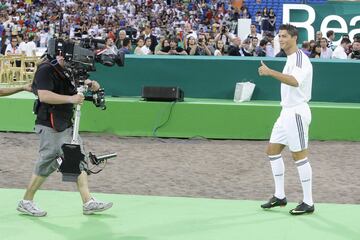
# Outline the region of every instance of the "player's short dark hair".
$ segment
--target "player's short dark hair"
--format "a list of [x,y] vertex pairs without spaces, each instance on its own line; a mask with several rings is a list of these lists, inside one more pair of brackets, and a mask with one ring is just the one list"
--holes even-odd
[[280,30],[286,30],[291,37],[295,37],[294,36],[298,37],[298,31],[296,27],[290,24],[282,24],[279,29]]

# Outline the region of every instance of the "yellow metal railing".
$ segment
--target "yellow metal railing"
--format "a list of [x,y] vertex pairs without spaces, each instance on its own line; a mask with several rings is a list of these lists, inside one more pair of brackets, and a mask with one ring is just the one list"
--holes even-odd
[[38,64],[40,60],[40,57],[28,57],[24,55],[9,55],[5,56],[0,56],[0,81],[1,85],[10,85],[8,86],[17,85],[21,85],[32,82]]

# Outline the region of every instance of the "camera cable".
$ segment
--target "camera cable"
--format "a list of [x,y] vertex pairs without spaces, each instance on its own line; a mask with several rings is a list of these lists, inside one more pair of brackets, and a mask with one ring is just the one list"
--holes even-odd
[[[153,128],[153,132],[152,135],[153,137],[157,137],[157,135],[156,134],[158,130],[166,125],[169,121],[171,117],[173,109],[177,101],[173,101],[170,106],[170,108],[167,119],[161,124]],[[165,114],[165,110],[167,109],[164,109],[162,114],[159,117],[157,121],[157,124],[160,120],[161,118],[162,120]]]

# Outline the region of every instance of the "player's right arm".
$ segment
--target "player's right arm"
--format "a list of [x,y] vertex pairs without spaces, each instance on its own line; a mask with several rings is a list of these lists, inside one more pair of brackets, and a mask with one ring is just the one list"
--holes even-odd
[[264,64],[262,60],[261,62],[261,65],[258,70],[260,76],[270,76],[278,80],[283,83],[294,87],[298,87],[299,85],[299,83],[294,76],[286,74],[284,74],[275,70],[271,69]]

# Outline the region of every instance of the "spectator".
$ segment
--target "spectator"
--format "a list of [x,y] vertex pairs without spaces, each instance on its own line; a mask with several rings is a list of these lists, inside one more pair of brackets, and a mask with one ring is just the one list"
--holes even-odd
[[269,15],[268,13],[269,19],[269,26],[268,31],[272,33],[274,36],[276,33],[276,15],[272,7],[271,9],[270,7],[269,11]]
[[262,37],[260,33],[257,33],[256,25],[255,24],[251,24],[250,27],[250,33],[247,38],[251,39],[252,38],[257,38],[259,40],[258,42],[259,44],[260,39],[261,41]]
[[321,31],[317,31],[316,33],[315,40],[316,42],[320,42],[320,41],[323,37],[323,35]]
[[349,58],[352,59],[360,60],[360,39],[358,40],[353,42],[352,47],[352,53],[350,53]]
[[[345,52],[348,57],[352,51],[352,44],[350,44],[346,50]],[[344,39],[345,38],[350,40],[349,35],[348,34],[344,34],[343,36],[342,34],[342,39]]]
[[266,39],[262,39],[259,44],[259,45],[256,49],[255,55],[259,57],[265,57],[266,55],[266,49],[267,41]]
[[274,47],[274,37],[272,33],[270,32],[269,31],[266,35],[267,41],[268,39],[267,43],[266,50],[267,57],[273,57],[275,56]]
[[123,42],[126,37],[126,31],[124,30],[120,30],[118,34],[118,37],[116,39],[115,44],[118,49],[121,49],[123,46]]
[[157,54],[162,55],[168,55],[170,50],[170,43],[168,39],[164,39],[164,41],[162,43],[161,50],[158,51]]
[[256,30],[257,32],[261,32],[261,26],[262,16],[261,11],[257,11],[255,16],[255,20]]
[[229,28],[225,25],[221,27],[221,31],[217,34],[215,38],[215,42],[220,39],[221,40],[223,41],[225,48],[225,53],[226,51],[226,47],[227,49],[231,42],[233,42],[235,35],[229,32]]
[[187,55],[187,52],[182,48],[178,46],[178,40],[176,38],[172,38],[170,41],[170,46],[169,55]]
[[222,40],[219,40],[215,42],[216,49],[214,53],[214,56],[223,56],[224,54],[224,44]]
[[241,56],[245,56],[249,57],[250,56],[254,56],[253,49],[252,51],[250,39],[245,39],[242,44],[242,47],[240,49],[240,54]]
[[253,37],[251,38],[247,38],[249,39],[251,43],[250,44],[251,51],[255,53],[253,54],[255,55],[256,48],[259,44],[259,41],[257,37]]
[[196,31],[193,30],[191,25],[190,23],[186,23],[184,27],[185,38],[187,39],[191,36],[192,36],[196,39],[197,39],[197,35]]
[[212,54],[208,47],[207,46],[207,40],[205,34],[199,34],[198,39],[197,51],[198,55],[206,55],[211,56]]
[[132,45],[131,43],[131,39],[127,37],[123,39],[122,47],[118,50],[126,54],[131,54]]
[[17,45],[18,43],[17,37],[16,36],[12,36],[11,41],[11,43],[7,45],[6,49],[5,50],[5,55],[11,55],[20,54],[20,50],[19,50]]
[[213,55],[214,55],[216,49],[215,44],[215,39],[211,37],[208,39],[207,47],[210,51],[212,56]]
[[144,47],[144,39],[141,37],[137,39],[137,46],[134,51],[134,54],[137,55],[146,55],[142,50],[143,45]]
[[316,43],[320,43],[320,40],[316,42],[315,40],[310,40],[309,45],[310,43],[310,48],[311,50],[318,44]]
[[19,45],[18,43],[18,46],[19,52],[24,55],[26,55],[26,42],[24,42],[23,37],[22,33],[21,35],[20,33],[17,37]]
[[188,55],[196,55],[197,44],[197,40],[192,36],[191,36],[188,38],[186,51]]
[[152,30],[150,25],[146,25],[145,27],[144,34],[144,39],[150,38],[151,44],[149,47],[149,48],[153,54],[155,52],[155,48],[158,42],[157,41],[157,37],[152,34]]
[[50,37],[49,36],[48,32],[43,29],[44,30],[40,30],[40,32],[38,36],[40,40],[40,46],[41,48],[45,48],[47,47],[47,43]]
[[189,38],[189,46],[186,50],[187,54],[190,55],[211,55],[211,53],[206,44],[206,40],[204,36],[205,35],[199,35],[199,38],[197,43],[196,44],[196,40],[192,37]]
[[334,52],[328,47],[329,43],[328,45],[328,40],[325,38],[321,38],[320,42],[321,50],[320,58],[327,59],[333,58],[332,57],[332,53]]
[[251,19],[251,17],[250,13],[249,13],[247,8],[246,7],[242,7],[242,11],[241,18],[246,19]]
[[105,40],[105,48],[103,49],[98,51],[97,54],[98,55],[102,55],[100,54],[107,55],[116,55],[118,52],[118,50],[114,43],[113,38],[109,37],[108,36]]
[[29,40],[26,44],[26,56],[36,56],[36,45],[34,41],[34,36],[29,36],[28,40]]
[[241,40],[240,37],[235,37],[232,42],[233,44],[229,46],[228,53],[229,56],[241,56],[240,51],[241,44]]
[[305,54],[305,55],[309,57],[311,53],[310,48],[310,43],[308,41],[304,41],[302,44],[302,48],[301,49]]
[[326,34],[328,43],[328,47],[333,51],[335,49],[335,45],[334,47],[333,42],[335,38],[335,32],[333,30],[329,30]]
[[342,38],[340,45],[336,47],[333,53],[332,54],[332,58],[337,59],[347,59],[346,51],[349,47],[351,44],[350,40],[348,38],[344,38],[343,40]]
[[312,58],[320,58],[321,56],[321,48],[322,50],[320,43],[317,43],[312,49],[311,53],[309,57]]
[[356,42],[360,41],[360,33],[359,33],[355,35],[354,34],[353,41]]
[[165,40],[166,39],[165,36],[161,35],[157,45],[155,48],[155,50],[154,54],[158,54],[161,50],[163,47],[163,43]]
[[264,7],[262,11],[261,20],[261,33],[263,34],[264,32],[268,32],[270,27],[268,26],[270,25],[269,20],[269,15],[268,11],[266,7]]
[[152,44],[152,40],[151,37],[147,37],[145,40],[145,44],[143,45],[141,49],[142,51],[145,55],[149,55],[153,54],[153,53],[150,48]]

